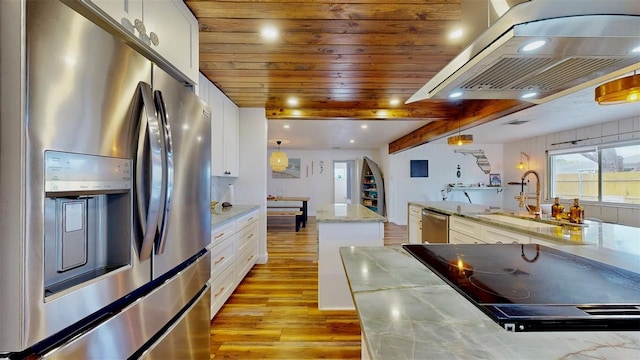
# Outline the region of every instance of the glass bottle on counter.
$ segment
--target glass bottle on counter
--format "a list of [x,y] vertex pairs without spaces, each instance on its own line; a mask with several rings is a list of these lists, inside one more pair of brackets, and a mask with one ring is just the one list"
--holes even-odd
[[555,219],[560,220],[564,211],[564,207],[559,201],[559,197],[555,197],[554,199],[554,203],[551,207],[551,217]]
[[575,197],[573,206],[569,209],[570,217],[570,222],[575,223],[582,224],[584,219],[584,211],[583,207],[579,204],[579,199]]

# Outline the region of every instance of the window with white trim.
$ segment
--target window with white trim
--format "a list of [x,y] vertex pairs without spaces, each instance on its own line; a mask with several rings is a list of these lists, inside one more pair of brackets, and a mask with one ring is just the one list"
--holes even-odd
[[640,142],[629,142],[568,149],[548,151],[549,184],[550,198],[559,197],[563,199],[569,199],[578,198],[582,201],[613,204],[640,205]]

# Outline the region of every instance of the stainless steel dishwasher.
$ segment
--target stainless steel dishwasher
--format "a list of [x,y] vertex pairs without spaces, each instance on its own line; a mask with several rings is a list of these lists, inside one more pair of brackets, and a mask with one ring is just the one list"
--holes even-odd
[[448,243],[449,219],[449,215],[433,211],[426,209],[422,209],[422,243]]

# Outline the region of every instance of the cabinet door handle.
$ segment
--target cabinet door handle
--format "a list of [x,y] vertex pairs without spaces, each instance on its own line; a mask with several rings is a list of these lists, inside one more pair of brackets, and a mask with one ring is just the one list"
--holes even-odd
[[219,259],[214,262],[214,265],[217,265],[218,264],[225,259],[225,256],[221,256]]
[[251,239],[254,235],[254,233],[251,233],[247,238],[247,239]]
[[225,290],[226,286],[225,288],[224,286],[220,288],[218,292],[214,294],[214,297],[217,297]]
[[254,256],[252,255],[246,260],[248,261],[252,260]]
[[221,233],[215,236],[214,239],[218,239],[223,236],[225,235],[224,231],[223,233]]

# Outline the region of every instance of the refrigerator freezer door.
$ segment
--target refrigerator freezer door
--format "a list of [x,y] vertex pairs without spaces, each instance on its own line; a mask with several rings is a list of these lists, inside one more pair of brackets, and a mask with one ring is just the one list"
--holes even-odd
[[153,77],[153,88],[157,104],[162,98],[162,104],[159,112],[165,116],[167,136],[170,140],[170,147],[167,158],[173,165],[173,171],[169,166],[167,175],[172,172],[172,181],[165,183],[173,188],[168,191],[171,197],[164,214],[164,236],[160,243],[156,243],[155,253],[153,259],[153,277],[156,278],[170,270],[206,247],[210,241],[210,168],[211,164],[210,151],[210,112],[208,106],[189,90],[169,75],[154,66]]
[[207,282],[210,275],[210,253],[206,252],[192,263],[177,274],[163,282],[161,286],[155,289],[146,296],[136,300],[95,327],[88,330],[81,335],[43,355],[46,360],[69,359],[118,359],[137,358],[158,343],[158,339],[190,339],[182,344],[181,350],[170,346],[161,346],[161,349],[176,351],[164,353],[164,359],[188,359],[189,357],[177,356],[181,353],[203,354],[202,359],[209,359],[209,314],[210,294]]

